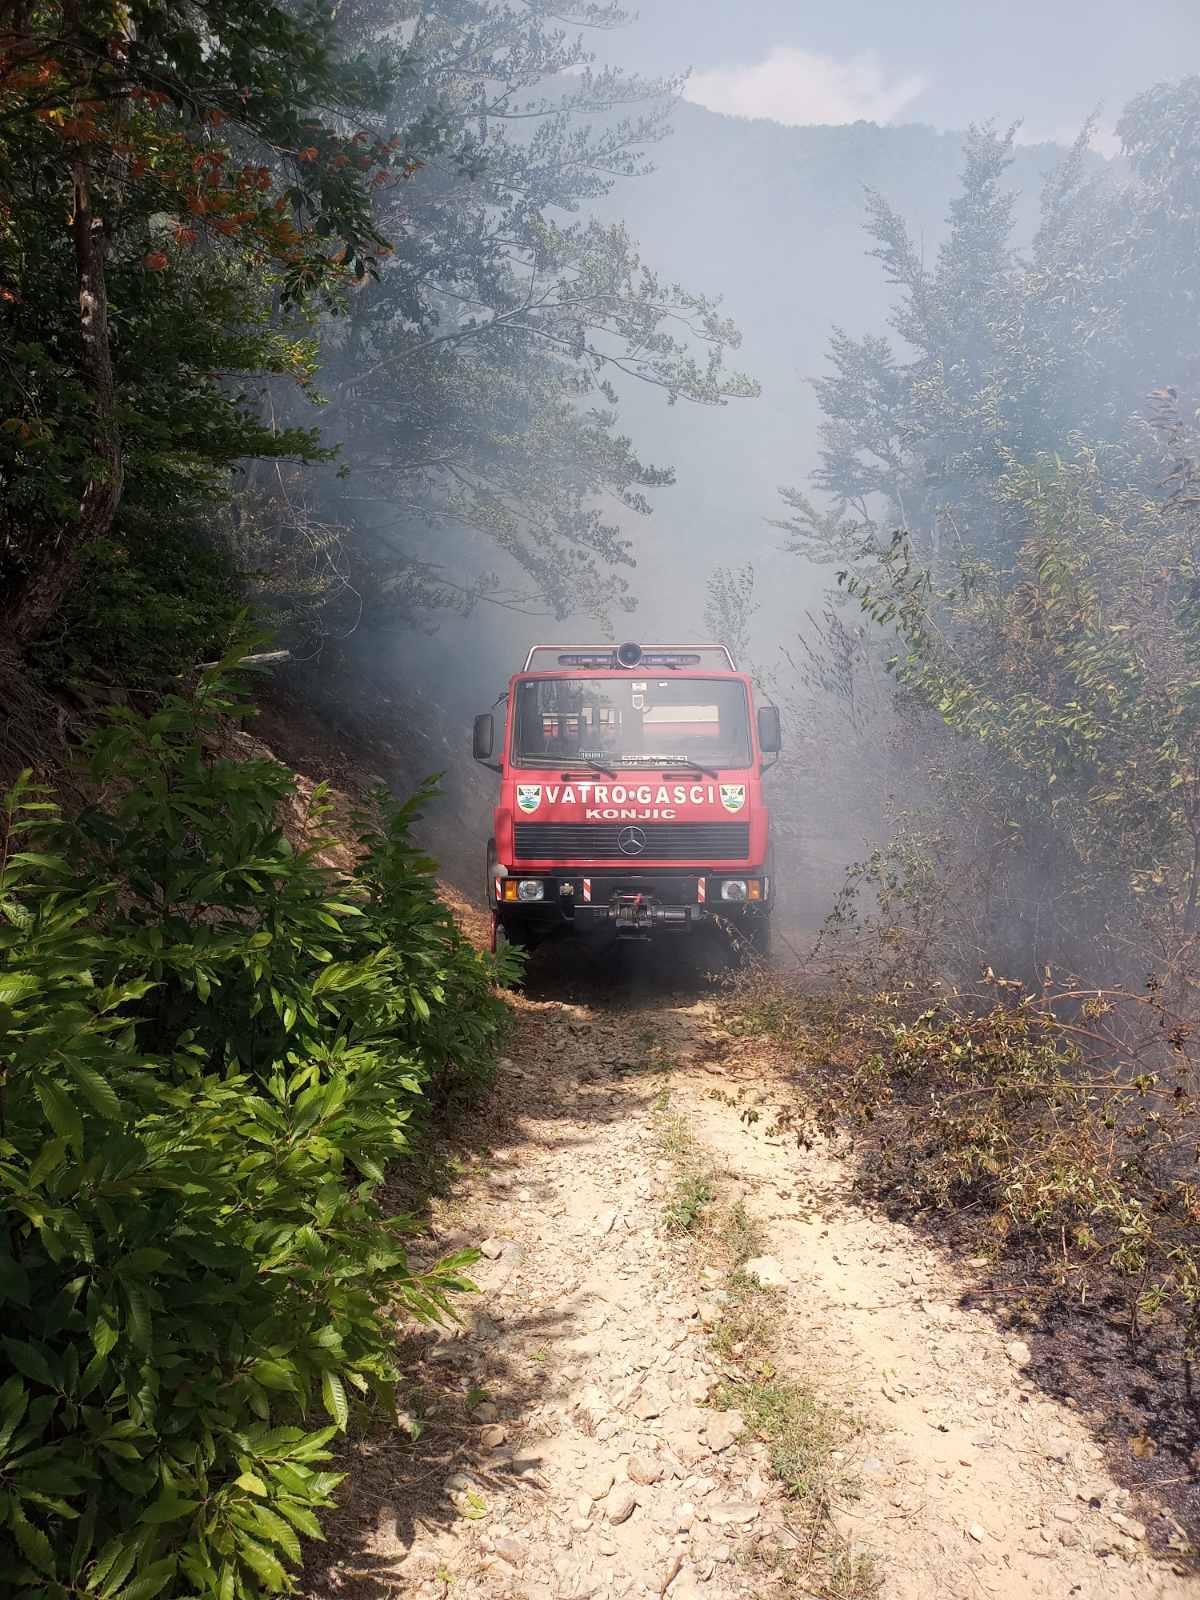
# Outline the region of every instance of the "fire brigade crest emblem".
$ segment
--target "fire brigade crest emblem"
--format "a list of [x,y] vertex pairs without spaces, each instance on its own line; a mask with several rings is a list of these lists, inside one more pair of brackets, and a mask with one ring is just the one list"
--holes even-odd
[[745,802],[745,784],[720,784],[720,796],[722,805],[727,812],[735,813],[741,810]]
[[517,803],[520,810],[526,813],[533,813],[539,809],[541,802],[542,789],[540,785],[517,785]]

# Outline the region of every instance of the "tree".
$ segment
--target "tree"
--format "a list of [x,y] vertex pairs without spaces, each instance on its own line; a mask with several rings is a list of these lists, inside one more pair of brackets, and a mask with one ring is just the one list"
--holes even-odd
[[997,186],[1009,143],[985,132],[968,140],[963,191],[934,271],[921,266],[898,217],[875,200],[869,223],[890,278],[903,290],[894,324],[914,353],[902,361],[886,341],[834,337],[834,376],[819,383],[827,446],[818,484],[836,498],[830,514],[791,490],[785,522],[798,547],[840,564],[840,586],[877,626],[877,648],[890,652],[900,718],[919,732],[922,767],[956,850],[949,872],[970,885],[972,928],[958,923],[959,946],[1032,976],[1040,961],[1057,959],[1124,977],[1144,971],[1148,960],[1190,963],[1200,897],[1200,742],[1196,719],[1195,478],[1200,449],[1189,422],[1200,396],[1193,304],[1199,291],[1200,149],[1189,134],[1200,112],[1200,78],[1141,95],[1119,122],[1133,175],[1097,173],[1082,138],[1044,192],[1041,226],[1027,259],[1008,248],[1010,210]]
[[[624,15],[611,5],[499,7],[490,0],[437,0],[399,8],[420,71],[398,77],[376,126],[418,123],[436,106],[443,137],[411,182],[379,191],[379,223],[395,247],[322,334],[323,435],[338,444],[349,485],[329,471],[288,485],[301,521],[342,525],[344,550],[371,611],[475,604],[488,597],[548,604],[558,612],[626,604],[616,569],[632,564],[625,526],[651,509],[645,491],[672,482],[670,469],[646,464],[619,426],[620,387],[639,381],[662,389],[666,400],[712,405],[756,392],[752,382],[722,366],[738,335],[713,299],[663,280],[644,264],[625,229],[571,216],[642,166],[642,150],[662,136],[673,86],[592,70],[592,54],[568,26],[616,27]],[[368,48],[381,25],[377,11],[362,3],[342,14],[353,37]],[[283,401],[283,415],[296,417],[295,396]]]
[[[307,8],[300,20],[269,0],[238,4],[147,0],[117,9],[67,0],[60,3],[8,4],[0,18],[0,289],[11,360],[0,383],[0,478],[6,507],[0,533],[10,628],[20,642],[36,638],[63,603],[87,547],[113,531],[129,479],[128,434],[138,432],[140,373],[169,365],[186,392],[167,412],[142,418],[185,472],[263,449],[286,454],[305,447],[298,432],[275,442],[217,377],[232,365],[295,371],[306,359],[295,343],[245,335],[262,297],[297,302],[364,272],[383,241],[372,219],[371,189],[380,178],[412,169],[399,141],[346,132],[323,107],[365,107],[378,101],[388,77],[383,63],[343,62],[334,50],[328,12]],[[197,333],[206,325],[214,331],[208,347]]]

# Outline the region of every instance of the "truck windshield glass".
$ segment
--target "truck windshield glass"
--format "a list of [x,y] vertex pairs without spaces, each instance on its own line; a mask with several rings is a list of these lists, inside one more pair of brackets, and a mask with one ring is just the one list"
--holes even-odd
[[520,766],[597,763],[611,768],[691,763],[709,768],[747,767],[751,760],[748,701],[743,683],[724,679],[687,677],[655,678],[631,674],[627,677],[580,677],[518,681],[516,695],[513,764]]

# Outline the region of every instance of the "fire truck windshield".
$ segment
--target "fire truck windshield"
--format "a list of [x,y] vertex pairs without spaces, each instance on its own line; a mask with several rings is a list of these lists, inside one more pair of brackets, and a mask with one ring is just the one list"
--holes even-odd
[[711,768],[746,768],[751,760],[748,701],[744,685],[736,680],[692,677],[663,679],[631,675],[619,677],[577,677],[521,680],[517,683],[512,761],[516,767],[542,767],[576,763],[627,767],[681,764]]

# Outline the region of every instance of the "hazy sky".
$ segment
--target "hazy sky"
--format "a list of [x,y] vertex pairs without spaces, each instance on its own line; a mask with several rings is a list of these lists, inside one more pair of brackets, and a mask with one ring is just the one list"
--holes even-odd
[[716,109],[794,122],[923,121],[941,128],[961,128],[970,120],[1024,118],[1023,138],[1068,137],[1100,101],[1109,126],[1131,95],[1161,79],[1200,71],[1200,0],[639,0],[629,1],[639,12],[638,21],[606,43],[605,54],[646,72],[666,72],[690,65],[694,72],[689,97]]

